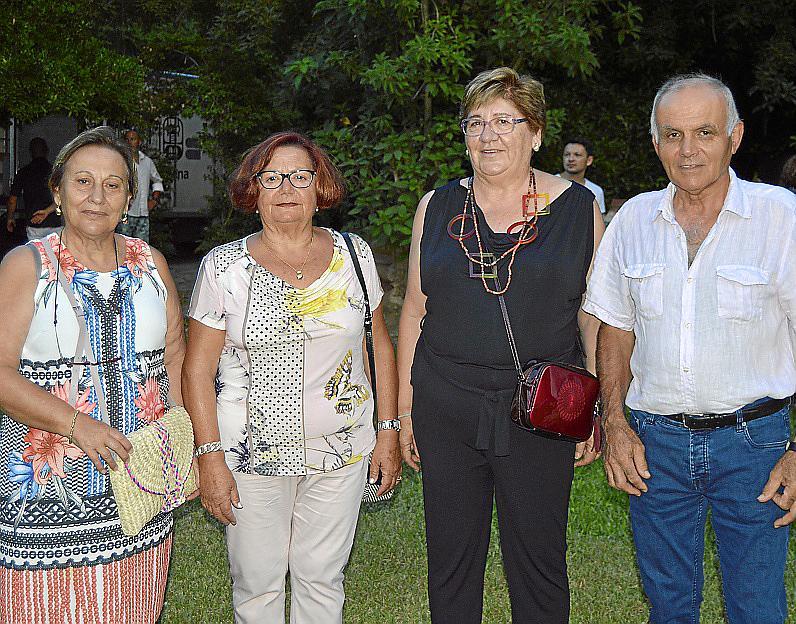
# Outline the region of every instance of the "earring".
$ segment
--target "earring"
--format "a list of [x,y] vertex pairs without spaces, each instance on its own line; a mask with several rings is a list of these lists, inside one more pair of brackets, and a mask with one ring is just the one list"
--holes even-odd
[[61,207],[60,204],[56,204],[55,211],[56,215],[60,216],[62,213]]
[[122,220],[121,218],[122,223],[127,223],[127,219],[128,213],[126,210],[122,215]]
[[315,210],[313,211],[316,213],[320,212],[319,211],[319,207],[316,206]]
[[465,152],[466,156],[470,157],[470,153],[468,148],[466,148]]

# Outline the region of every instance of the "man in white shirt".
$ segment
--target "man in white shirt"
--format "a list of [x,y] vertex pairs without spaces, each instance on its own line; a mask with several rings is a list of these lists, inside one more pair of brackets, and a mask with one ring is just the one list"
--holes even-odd
[[130,129],[125,134],[125,140],[130,146],[137,163],[138,181],[138,192],[135,198],[131,201],[129,211],[117,228],[119,233],[149,242],[149,213],[157,207],[160,196],[164,189],[161,178],[152,159],[140,151],[141,138],[136,130]]
[[587,169],[593,162],[593,149],[590,141],[579,137],[570,139],[565,143],[562,161],[564,170],[559,176],[578,183],[592,191],[598,202],[601,213],[605,216],[606,210],[604,193],[602,188],[585,177]]
[[[784,580],[789,525],[796,517],[796,447],[790,442],[789,406],[796,387],[796,363],[790,335],[796,321],[796,197],[783,188],[739,180],[729,162],[741,143],[744,129],[730,91],[719,80],[700,74],[675,77],[662,86],[654,100],[651,119],[653,145],[671,182],[664,190],[641,194],[627,202],[608,227],[596,257],[583,309],[603,321],[598,337],[598,364],[605,414],[605,470],[610,485],[630,494],[630,513],[642,581],[651,605],[651,624],[698,623],[703,583],[704,527],[708,510],[717,539],[727,616],[731,624],[782,624],[787,616]],[[626,419],[624,407],[630,407],[630,424]]]

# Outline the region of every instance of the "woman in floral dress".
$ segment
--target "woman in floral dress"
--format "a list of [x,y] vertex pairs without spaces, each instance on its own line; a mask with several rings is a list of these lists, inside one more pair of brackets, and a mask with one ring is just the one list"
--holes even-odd
[[294,133],[277,133],[249,151],[232,177],[230,195],[237,208],[259,214],[264,229],[245,238],[214,248],[203,261],[191,301],[188,350],[183,371],[186,405],[193,421],[199,461],[202,504],[225,526],[233,585],[233,604],[237,624],[285,621],[285,573],[291,572],[291,622],[342,622],[343,572],[351,549],[371,451],[371,479],[382,475],[381,493],[394,487],[400,471],[396,409],[397,381],[393,349],[380,306],[382,291],[371,250],[361,238],[352,236],[373,311],[375,359],[377,368],[379,432],[373,432],[373,391],[366,376],[363,354],[364,296],[344,240],[338,232],[313,226],[313,214],[340,201],[343,185],[325,153],[305,137]]
[[[13,250],[0,265],[0,298],[5,308],[0,330],[0,528],[0,621],[19,624],[80,623],[148,624],[157,620],[162,606],[171,545],[171,515],[159,514],[135,537],[123,535],[107,471],[127,460],[131,445],[125,436],[162,415],[171,401],[181,404],[180,373],[184,350],[179,299],[163,256],[142,241],[113,234],[135,193],[135,165],[127,146],[117,141],[109,127],[84,132],[63,148],[55,163],[49,185],[66,222],[62,231]],[[70,289],[85,318],[87,340],[81,340],[77,317],[62,283]]]

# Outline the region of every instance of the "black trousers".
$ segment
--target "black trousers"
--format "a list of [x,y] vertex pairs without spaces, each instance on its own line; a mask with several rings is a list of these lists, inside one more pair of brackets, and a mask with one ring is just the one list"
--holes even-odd
[[509,423],[503,450],[495,453],[495,435],[501,428],[498,418],[508,419],[514,374],[480,372],[468,382],[478,381],[481,388],[468,392],[463,387],[461,374],[454,383],[440,373],[438,362],[419,345],[412,371],[414,432],[422,460],[428,563],[428,587],[432,624],[479,624],[482,620],[484,578],[494,499],[497,511],[500,541],[514,624],[567,624],[569,617],[569,589],[566,565],[566,529],[569,497],[573,475],[574,444],[539,437]]

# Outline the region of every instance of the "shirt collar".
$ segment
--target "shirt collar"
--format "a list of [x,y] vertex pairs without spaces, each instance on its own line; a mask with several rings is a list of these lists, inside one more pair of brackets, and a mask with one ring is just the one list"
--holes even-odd
[[[739,186],[739,181],[733,169],[729,167],[729,172],[730,182],[723,206],[722,211],[732,212],[743,218],[751,218],[751,208]],[[675,194],[676,188],[674,184],[670,182],[666,189],[657,206],[653,216],[654,221],[659,215],[667,221],[671,223],[675,223],[675,218],[673,210],[673,199]]]

